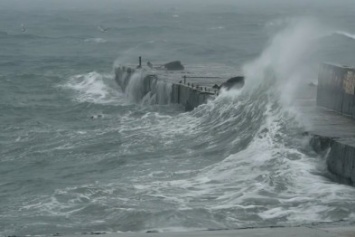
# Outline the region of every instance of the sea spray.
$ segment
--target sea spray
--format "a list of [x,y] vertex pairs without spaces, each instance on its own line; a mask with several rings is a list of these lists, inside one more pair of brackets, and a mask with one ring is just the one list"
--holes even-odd
[[[283,91],[289,82],[294,86],[305,81],[306,77],[302,74],[303,70],[308,64],[314,52],[315,45],[324,34],[325,30],[315,21],[311,19],[298,19],[290,22],[284,29],[279,32],[270,40],[268,45],[258,58],[247,64],[243,67],[243,71],[247,79],[246,84],[246,88],[254,88],[263,83],[270,83],[265,80],[275,80],[273,87],[279,90]],[[285,94],[289,94],[291,91],[285,91]]]
[[74,99],[79,102],[85,102],[101,104],[112,103],[116,103],[123,97],[118,90],[118,86],[114,83],[112,74],[101,74],[97,72],[90,72],[90,73],[71,76],[65,83],[60,85],[60,87],[72,89],[75,92]]
[[153,104],[169,104],[171,100],[172,87],[172,83],[167,81],[160,80],[157,76],[149,74],[149,71],[142,69],[134,69],[122,67],[115,68],[116,74],[116,81],[121,87],[127,97],[132,101],[137,103],[139,102]]
[[[242,220],[249,214],[256,220],[258,216],[263,224],[301,224],[321,221],[328,222],[337,220],[337,215],[330,217],[327,213],[332,210],[334,201],[333,196],[339,188],[336,184],[331,184],[323,177],[319,175],[321,161],[316,157],[304,152],[307,146],[304,140],[309,138],[301,136],[302,127],[293,115],[289,113],[284,100],[296,99],[295,95],[291,93],[295,87],[304,82],[308,59],[313,47],[322,36],[324,32],[306,20],[292,24],[278,34],[271,40],[269,45],[258,58],[244,67],[247,85],[242,91],[234,92],[225,92],[214,101],[198,108],[192,113],[202,118],[201,131],[212,127],[215,141],[228,141],[229,145],[225,145],[231,152],[218,162],[201,170],[200,174],[189,181],[191,186],[185,184],[185,188],[199,187],[195,194],[201,198],[207,193],[202,190],[209,190],[208,195],[214,196],[219,200],[210,211],[214,213],[222,209],[235,210],[229,217],[235,220]],[[320,189],[322,193],[322,202],[317,199]],[[226,191],[224,186],[233,187],[232,191]],[[206,149],[217,147],[211,143]],[[243,216],[235,214],[243,210]],[[207,118],[207,114],[213,118]]]

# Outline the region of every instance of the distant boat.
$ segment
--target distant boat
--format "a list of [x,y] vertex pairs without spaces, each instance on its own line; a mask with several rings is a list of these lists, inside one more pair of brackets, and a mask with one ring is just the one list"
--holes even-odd
[[27,30],[24,24],[21,24],[21,32],[25,33]]
[[106,32],[110,29],[108,28],[104,27],[101,25],[99,25],[98,27],[98,31],[99,30],[102,32]]

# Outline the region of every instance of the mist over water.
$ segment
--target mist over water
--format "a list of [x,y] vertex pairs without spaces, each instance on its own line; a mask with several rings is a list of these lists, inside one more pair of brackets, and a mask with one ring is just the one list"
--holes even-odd
[[[226,228],[305,225],[340,222],[347,226],[354,222],[354,191],[352,187],[338,184],[328,179],[324,158],[313,151],[309,145],[309,137],[304,135],[303,122],[293,107],[299,96],[297,88],[317,79],[318,63],[325,61],[352,64],[355,47],[351,7],[345,7],[322,12],[322,16],[299,17],[298,9],[268,8],[264,10],[245,8],[204,8],[200,11],[187,11],[182,8],[161,8],[144,12],[129,10],[113,14],[87,11],[25,12],[20,19],[11,12],[0,14],[0,44],[4,46],[0,60],[1,125],[0,146],[0,235],[47,235],[56,233],[69,234],[96,231],[114,232],[121,231],[143,232],[148,230],[179,231]],[[168,96],[172,85],[159,82],[151,93],[140,101],[141,74],[136,74],[123,92],[114,80],[112,65],[123,64],[135,64],[139,55],[155,64],[175,60],[194,66],[205,67],[206,72],[213,74],[213,64],[229,65],[230,73],[242,71],[247,79],[243,90],[224,92],[214,100],[187,113],[178,105],[169,104]],[[21,32],[21,22],[26,22],[26,32]]]

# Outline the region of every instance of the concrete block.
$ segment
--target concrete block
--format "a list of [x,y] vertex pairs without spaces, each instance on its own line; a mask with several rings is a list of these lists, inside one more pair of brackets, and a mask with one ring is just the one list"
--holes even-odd
[[172,87],[171,103],[174,103],[179,104],[179,92],[181,85],[177,84],[173,84]]
[[355,147],[350,147],[350,151],[347,155],[347,167],[346,171],[350,173],[346,173],[347,176],[351,181],[354,186],[355,182]]
[[[157,76],[160,74],[151,74],[146,75],[147,71],[143,69],[134,69],[127,67],[119,67],[115,69],[115,79],[118,84],[122,89],[123,92],[127,92],[126,90],[128,85],[130,85],[128,94],[129,93],[133,94],[133,97],[137,102],[143,99],[149,92],[153,97],[155,94],[157,103],[175,103],[183,105],[187,111],[192,110],[202,104],[207,102],[207,100],[210,96],[205,87],[203,87],[205,91],[202,91],[202,87],[198,89],[189,85],[183,84],[181,80],[179,83],[175,82],[169,82],[162,80]],[[141,70],[141,74],[137,75],[137,77],[132,77],[137,70]],[[167,83],[171,83],[171,88],[166,88]],[[134,80],[132,84],[130,84],[130,80]],[[167,96],[170,99],[166,99]]]
[[318,76],[317,101],[318,106],[319,105],[333,110],[347,115],[351,115],[355,117],[355,100],[354,96],[355,86],[355,69],[343,66],[334,65],[330,64],[321,64]]
[[343,177],[343,172],[344,174],[343,167],[343,160],[345,151],[345,147],[343,144],[336,142],[334,142],[331,147],[331,150],[329,154],[328,153],[327,162],[328,170],[332,173],[340,177]]
[[351,179],[351,175],[353,171],[353,158],[355,150],[354,148],[349,146],[345,146],[345,150],[343,160],[342,158],[343,164],[343,174],[341,175],[347,179]]
[[346,115],[352,115],[353,99],[354,96],[349,94],[344,93],[343,96],[342,109],[342,113]]

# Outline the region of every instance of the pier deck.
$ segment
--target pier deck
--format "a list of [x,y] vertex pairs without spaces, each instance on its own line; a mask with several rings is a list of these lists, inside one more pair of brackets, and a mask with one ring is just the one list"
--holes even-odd
[[[218,65],[185,67],[185,70],[179,71],[173,71],[163,70],[159,68],[153,68],[143,67],[139,69],[129,65],[124,67],[122,66],[115,69],[115,79],[124,91],[135,73],[140,71],[141,81],[138,85],[137,91],[139,91],[138,100],[142,99],[147,93],[154,94],[170,94],[169,102],[173,103],[180,104],[188,111],[192,110],[198,106],[207,102],[207,100],[212,99],[218,94],[218,89],[213,88],[214,85],[220,85],[233,77],[240,76],[240,72],[234,68]],[[160,83],[171,84],[172,91],[166,92],[159,91],[158,84]]]

